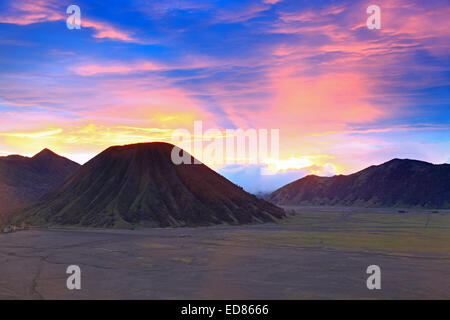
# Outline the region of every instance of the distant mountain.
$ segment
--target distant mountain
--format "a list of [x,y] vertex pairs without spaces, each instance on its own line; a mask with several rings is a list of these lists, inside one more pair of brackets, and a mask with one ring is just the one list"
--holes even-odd
[[74,225],[101,227],[129,227],[133,225],[152,227],[191,226],[221,224],[236,224],[273,221],[284,216],[284,211],[276,206],[246,192],[203,164],[188,164],[174,165],[170,157],[173,145],[165,143],[145,143],[133,145],[110,147],[83,166],[61,186],[44,197],[38,205],[25,213],[26,220],[36,224]]
[[372,166],[353,174],[328,177],[308,176],[293,182],[275,191],[265,199],[271,202],[282,205],[327,205],[350,206],[381,207],[411,207],[434,208],[450,208],[450,164],[434,165],[423,161],[394,159],[380,165]]
[[0,216],[23,208],[30,205],[43,195],[62,182],[72,173],[81,166],[70,160],[60,156],[47,149],[45,149],[31,158],[15,155],[0,157]]

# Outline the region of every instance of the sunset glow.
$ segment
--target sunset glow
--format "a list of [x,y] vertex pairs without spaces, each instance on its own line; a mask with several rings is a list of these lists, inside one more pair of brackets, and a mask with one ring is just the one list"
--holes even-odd
[[[132,1],[125,5],[108,4],[107,10],[87,1],[77,2],[82,11],[82,29],[70,31],[66,26],[66,4],[51,0],[28,1],[20,0],[2,2],[0,13],[0,155],[19,154],[31,156],[45,147],[83,164],[108,146],[154,141],[171,142],[173,130],[182,128],[193,131],[194,121],[202,121],[205,129],[280,129],[280,157],[276,160],[267,159],[263,164],[265,170],[275,173],[297,172],[301,177],[307,174],[330,175],[348,173],[395,158],[412,158],[438,163],[450,162],[450,30],[448,1],[433,1],[433,5],[422,1],[378,1],[382,16],[381,30],[369,30],[366,26],[366,1],[335,1],[331,4],[296,0],[266,1],[260,0],[196,2],[192,1]],[[205,158],[207,164],[218,170],[225,167]]]

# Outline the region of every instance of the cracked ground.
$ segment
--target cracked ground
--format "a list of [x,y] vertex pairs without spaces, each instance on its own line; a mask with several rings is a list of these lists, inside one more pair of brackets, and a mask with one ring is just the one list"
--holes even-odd
[[[385,212],[316,212],[297,212],[281,223],[233,227],[223,226],[192,228],[131,230],[33,229],[10,234],[0,234],[0,299],[7,299],[381,299],[450,299],[450,293],[450,214],[409,213],[405,215]],[[368,290],[366,286],[366,267],[373,264],[379,265],[382,271],[382,290]],[[68,290],[66,286],[66,267],[77,264],[81,269],[81,290]]]

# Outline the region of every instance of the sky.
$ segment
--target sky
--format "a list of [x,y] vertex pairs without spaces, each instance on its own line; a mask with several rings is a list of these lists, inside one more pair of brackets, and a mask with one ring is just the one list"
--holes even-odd
[[[0,156],[11,154],[33,155],[45,147],[83,164],[109,146],[152,141],[171,141],[175,129],[193,130],[195,121],[202,121],[204,129],[279,129],[279,156],[269,175],[261,173],[270,166],[266,163],[252,164],[238,158],[234,164],[217,163],[212,159],[202,159],[206,164],[251,192],[267,192],[308,174],[328,175],[347,174],[396,158],[411,158],[437,163],[450,163],[450,3],[446,0],[421,1],[404,0],[356,1],[246,0],[98,1],[8,0],[0,2]],[[66,8],[74,3],[81,9],[81,29],[68,29]],[[381,29],[369,29],[366,24],[368,5],[380,6]]]

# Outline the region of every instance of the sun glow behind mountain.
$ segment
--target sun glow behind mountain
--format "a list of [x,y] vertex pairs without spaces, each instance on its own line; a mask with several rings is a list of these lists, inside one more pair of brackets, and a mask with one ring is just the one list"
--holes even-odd
[[[381,30],[368,30],[365,24],[367,3],[363,1],[336,1],[331,4],[298,0],[264,1],[253,0],[208,2],[182,1],[108,3],[108,9],[87,1],[78,1],[82,14],[82,29],[68,30],[65,23],[65,5],[54,0],[33,1],[5,1],[0,12],[0,33],[5,36],[0,40],[0,154],[32,155],[46,147],[83,164],[108,146],[155,141],[171,142],[172,131],[182,128],[191,130],[194,121],[203,120],[206,129],[280,129],[280,159],[267,159],[256,168],[242,159],[235,159],[252,182],[251,174],[258,172],[279,174],[283,179],[311,174],[328,175],[354,172],[370,165],[383,162],[395,157],[419,159],[435,163],[450,161],[450,101],[449,78],[450,34],[448,26],[450,7],[447,1],[379,1],[383,23]],[[202,160],[212,168],[226,172],[241,171],[207,158]]]

